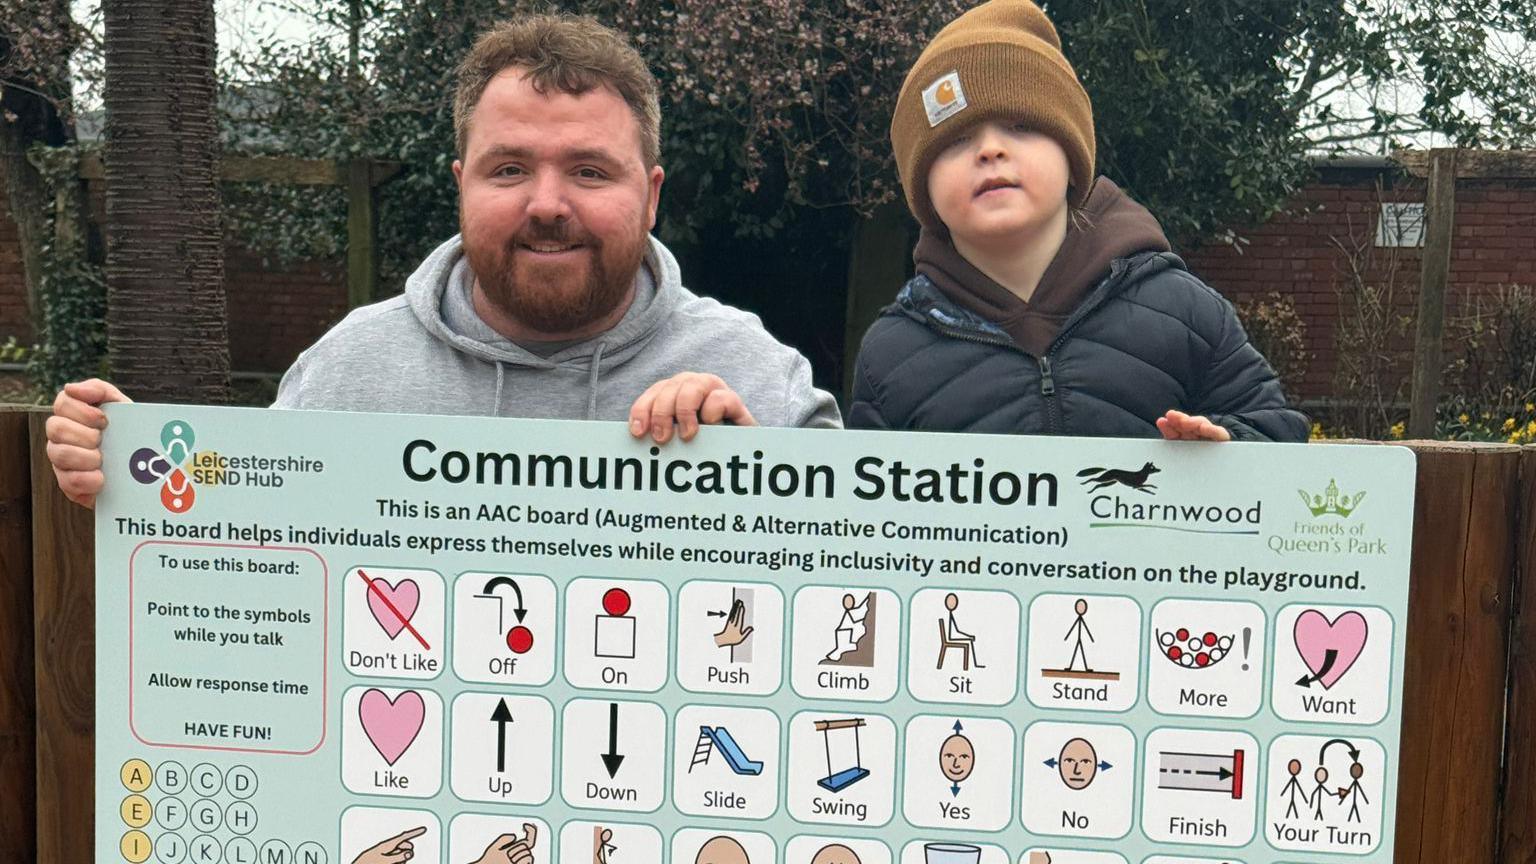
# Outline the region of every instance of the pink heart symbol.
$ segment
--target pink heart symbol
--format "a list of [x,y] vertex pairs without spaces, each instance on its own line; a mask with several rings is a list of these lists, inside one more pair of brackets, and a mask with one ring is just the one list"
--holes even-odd
[[364,732],[376,750],[389,765],[393,765],[413,743],[422,728],[425,718],[425,702],[418,692],[406,690],[391,699],[378,689],[368,689],[359,702],[359,714]]
[[396,638],[412,618],[419,605],[420,597],[419,585],[410,578],[402,578],[397,585],[392,586],[385,579],[378,577],[369,577],[369,587],[367,593],[368,604],[373,617],[391,639]]
[[1344,612],[1331,621],[1322,613],[1316,610],[1306,610],[1297,619],[1294,626],[1294,641],[1302,660],[1313,675],[1296,682],[1305,687],[1315,680],[1328,690],[1345,675],[1361,654],[1368,638],[1368,625],[1363,615],[1355,611]]

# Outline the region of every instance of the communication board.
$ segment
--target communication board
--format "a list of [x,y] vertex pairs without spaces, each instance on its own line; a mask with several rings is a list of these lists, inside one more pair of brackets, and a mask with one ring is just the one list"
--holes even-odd
[[1411,451],[1394,447],[1235,444],[721,428],[661,447],[632,440],[620,424],[114,404],[104,445],[108,485],[97,507],[97,860],[181,864],[1059,864],[1306,864],[1391,860],[1415,466]]

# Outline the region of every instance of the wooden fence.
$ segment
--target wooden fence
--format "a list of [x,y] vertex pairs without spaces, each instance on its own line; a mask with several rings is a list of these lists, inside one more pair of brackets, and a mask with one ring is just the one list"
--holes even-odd
[[[1418,457],[1395,864],[1536,864],[1536,578],[1520,580],[1520,573],[1536,575],[1536,447],[1425,442],[1409,444]],[[0,601],[0,660],[0,860],[71,864],[93,859],[93,529],[91,513],[66,501],[58,491],[44,455],[44,412],[0,407]]]

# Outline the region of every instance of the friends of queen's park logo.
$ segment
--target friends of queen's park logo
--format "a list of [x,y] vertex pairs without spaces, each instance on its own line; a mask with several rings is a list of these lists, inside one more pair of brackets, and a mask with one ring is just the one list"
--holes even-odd
[[129,465],[131,474],[138,482],[148,485],[157,483],[161,484],[160,495],[163,506],[172,513],[186,513],[195,503],[196,493],[188,470],[195,438],[192,427],[184,421],[172,420],[163,427],[161,435],[161,450],[145,447],[137,450],[130,456]]
[[1306,490],[1298,490],[1300,497],[1314,518],[1330,515],[1348,519],[1359,506],[1367,492],[1359,491],[1352,496],[1341,492],[1335,480],[1331,478],[1328,485],[1322,493],[1310,493]]

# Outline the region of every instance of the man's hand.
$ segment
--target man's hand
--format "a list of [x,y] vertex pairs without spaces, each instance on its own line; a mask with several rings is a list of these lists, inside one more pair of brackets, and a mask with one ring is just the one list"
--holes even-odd
[[523,823],[523,836],[519,838],[511,834],[502,834],[491,842],[482,854],[480,858],[469,864],[536,864],[532,849],[536,846],[537,834],[537,827],[528,823]]
[[107,426],[106,416],[99,406],[111,402],[132,402],[123,393],[110,383],[97,379],[66,384],[55,399],[52,416],[45,423],[47,442],[46,452],[60,488],[69,500],[88,508],[93,508],[95,499],[105,483],[100,449],[102,432]]
[[664,444],[671,439],[675,426],[682,441],[691,441],[701,426],[729,422],[739,426],[756,426],[756,422],[738,394],[717,376],[705,373],[684,372],[654,384],[643,393],[632,406],[629,421],[631,434],[636,438],[643,438],[648,432],[657,444]]
[[353,860],[352,864],[402,864],[411,860],[414,855],[412,840],[426,833],[427,829],[423,826],[411,829],[390,837],[363,851]]
[[1157,419],[1156,424],[1165,439],[1172,440],[1190,440],[1231,441],[1231,435],[1227,429],[1211,422],[1206,416],[1192,416],[1176,410],[1170,410],[1162,417]]

